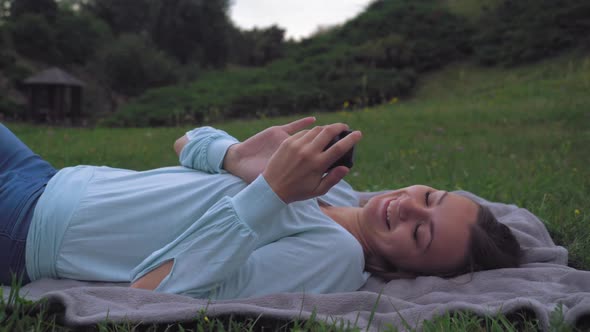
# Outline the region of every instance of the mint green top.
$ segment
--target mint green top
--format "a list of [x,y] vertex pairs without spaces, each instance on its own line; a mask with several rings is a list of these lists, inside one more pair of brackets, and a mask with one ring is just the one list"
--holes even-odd
[[322,212],[317,199],[331,205],[342,206],[358,206],[358,198],[355,191],[343,180],[322,197],[286,204],[275,194],[262,175],[249,185],[238,178],[221,170],[222,161],[228,147],[237,141],[224,132],[208,127],[202,127],[188,132],[189,141],[180,155],[181,166],[160,168],[141,172],[107,167],[79,166],[62,169],[52,178],[38,202],[27,239],[26,261],[27,271],[31,279],[56,278],[117,282],[132,282],[168,260],[174,260],[172,271],[155,290],[161,292],[183,294],[198,298],[226,299],[250,297],[285,292],[325,293],[354,291],[361,287],[370,275],[364,271],[364,259],[362,247],[352,235]]

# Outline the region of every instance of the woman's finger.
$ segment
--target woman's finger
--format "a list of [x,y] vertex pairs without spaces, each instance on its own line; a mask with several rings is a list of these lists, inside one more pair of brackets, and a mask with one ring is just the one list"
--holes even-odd
[[324,129],[324,127],[322,126],[317,126],[313,128],[309,130],[308,130],[304,136],[300,138],[300,142],[307,145],[308,144],[312,142]]
[[362,137],[362,133],[359,131],[354,131],[334,144],[330,148],[323,152],[323,157],[325,158],[325,162],[329,165],[333,164],[335,162],[351,149],[356,144],[360,141]]
[[323,131],[315,137],[313,144],[318,146],[322,152],[330,142],[337,136],[344,131],[349,129],[348,125],[341,123],[337,123],[325,126]]
[[350,170],[344,166],[338,166],[326,174],[322,179],[317,189],[317,195],[323,195],[327,193],[330,189],[346,176]]
[[287,134],[292,135],[309,126],[315,122],[317,118],[313,117],[304,117],[306,118],[299,119],[287,124],[280,126]]
[[299,139],[307,134],[310,130],[301,130],[292,135],[285,140],[290,140],[294,141]]

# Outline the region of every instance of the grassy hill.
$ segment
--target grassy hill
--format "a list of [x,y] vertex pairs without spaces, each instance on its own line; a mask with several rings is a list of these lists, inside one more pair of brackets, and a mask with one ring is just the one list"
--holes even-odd
[[569,49],[588,49],[590,41],[584,32],[589,23],[586,13],[590,8],[590,4],[577,0],[565,0],[559,3],[551,0],[524,0],[517,2],[498,0],[448,0],[444,1],[424,0],[382,0],[372,2],[365,11],[342,25],[287,47],[283,57],[257,68],[232,66],[226,70],[201,72],[195,81],[148,90],[122,107],[115,113],[103,120],[102,124],[113,126],[155,126],[178,125],[185,119],[199,122],[235,118],[259,118],[317,111],[332,112],[344,104],[359,108],[386,103],[394,98],[412,96],[427,73],[438,70],[457,61],[471,61],[482,66],[518,66],[558,55]]

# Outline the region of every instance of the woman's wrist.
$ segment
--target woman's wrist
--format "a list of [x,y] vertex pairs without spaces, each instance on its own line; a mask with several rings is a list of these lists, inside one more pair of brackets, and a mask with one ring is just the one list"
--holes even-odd
[[235,172],[240,161],[239,144],[240,143],[229,146],[225,154],[222,165],[222,169],[232,174],[237,176]]
[[186,141],[184,143],[179,155],[179,161],[183,166],[211,173],[223,173],[223,164],[227,151],[230,147],[238,142],[238,140],[221,130],[206,126],[194,129],[186,133]]

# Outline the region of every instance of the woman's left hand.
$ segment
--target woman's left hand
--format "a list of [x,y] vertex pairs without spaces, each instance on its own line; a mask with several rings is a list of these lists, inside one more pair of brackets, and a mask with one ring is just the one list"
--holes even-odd
[[230,146],[224,159],[223,168],[230,173],[239,177],[247,183],[250,183],[264,171],[271,157],[277,150],[284,140],[314,123],[316,119],[313,117],[306,117],[284,125],[270,127],[249,138],[243,142]]

